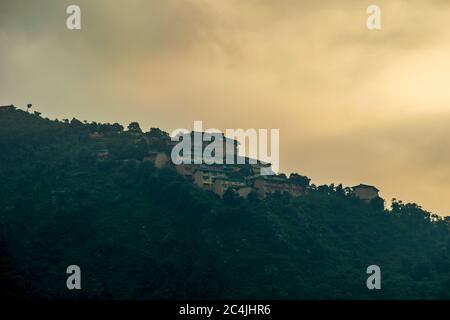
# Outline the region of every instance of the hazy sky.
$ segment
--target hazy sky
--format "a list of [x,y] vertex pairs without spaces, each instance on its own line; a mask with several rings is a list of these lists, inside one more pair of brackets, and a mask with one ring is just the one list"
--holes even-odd
[[[164,0],[108,0],[44,1],[0,0],[0,103],[22,105],[31,101],[44,116],[62,119],[75,117],[82,120],[126,123],[137,120],[145,130],[155,126],[170,132],[177,128],[191,128],[194,120],[203,120],[206,128],[280,128],[280,167],[285,173],[294,171],[310,176],[315,184],[341,183],[349,187],[360,182],[378,186],[384,199],[396,198],[420,204],[426,209],[442,215],[450,215],[450,1],[438,0],[309,1],[291,0],[196,0],[186,1]],[[379,4],[382,15],[382,31],[369,31],[366,27],[366,10],[369,4]],[[66,6],[78,4],[82,11],[82,31],[71,31],[66,28]]]

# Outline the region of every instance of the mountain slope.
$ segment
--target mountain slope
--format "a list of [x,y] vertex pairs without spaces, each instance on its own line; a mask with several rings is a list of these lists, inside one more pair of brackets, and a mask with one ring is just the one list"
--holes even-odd
[[[84,124],[76,120],[63,122],[44,119],[38,115],[16,110],[0,113],[0,223],[2,295],[15,298],[149,299],[188,298],[361,299],[383,298],[420,299],[450,298],[450,221],[433,216],[416,205],[394,202],[392,210],[382,210],[372,207],[345,193],[342,188],[331,186],[312,187],[306,195],[295,199],[286,195],[275,195],[264,200],[226,197],[223,201],[213,194],[196,188],[170,168],[156,170],[150,163],[141,161],[149,148],[143,141],[142,134],[133,130],[126,131],[118,124]],[[366,287],[366,267],[373,264],[380,265],[382,272],[382,290],[369,291]],[[66,267],[72,264],[79,265],[82,271],[82,290],[69,291],[66,287]],[[107,159],[98,159],[98,151],[108,148],[110,155]],[[93,132],[102,132],[102,138],[92,138]]]

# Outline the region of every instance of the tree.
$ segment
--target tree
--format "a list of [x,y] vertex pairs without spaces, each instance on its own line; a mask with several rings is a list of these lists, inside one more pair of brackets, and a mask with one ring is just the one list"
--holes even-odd
[[142,133],[142,131],[138,122],[131,122],[128,126],[128,128],[127,126],[129,132],[132,133],[140,133],[138,134]]
[[[415,204],[393,201],[391,214],[374,209],[366,203],[347,195],[348,191],[340,185],[311,186],[300,198],[278,193],[260,200],[254,191],[244,200],[230,188],[222,199],[182,178],[173,167],[157,169],[150,162],[139,162],[148,147],[145,136],[128,134],[109,134],[99,141],[87,137],[93,125],[70,125],[29,115],[23,110],[1,113],[0,121],[0,180],[3,184],[0,194],[0,297],[6,296],[31,299],[183,299],[194,298],[225,299],[250,297],[256,299],[450,299],[450,218],[437,218]],[[85,283],[88,290],[66,290],[65,268],[75,261],[96,280]],[[376,261],[390,276],[383,289],[375,292],[366,289],[366,267]],[[110,161],[96,162],[96,151],[107,147],[111,154]],[[77,239],[84,239],[79,246]]]
[[155,138],[165,138],[169,137],[169,134],[158,128],[151,128],[149,132],[146,134],[150,137]]
[[384,199],[380,197],[376,197],[370,201],[370,205],[376,210],[377,210],[381,211],[385,209],[384,208],[385,203]]
[[289,177],[289,180],[294,183],[302,186],[305,187],[309,186],[310,180],[311,179],[306,176],[303,176],[297,173],[291,173]]
[[76,126],[78,127],[83,126],[83,123],[77,119],[75,118],[73,118],[70,123],[72,126]]
[[223,200],[227,203],[233,205],[238,203],[240,199],[238,193],[232,188],[228,188],[225,192],[223,196]]
[[117,123],[112,124],[106,123],[108,124],[99,124],[99,126],[98,131],[104,134],[106,134],[119,133],[123,131],[123,126]]
[[118,123],[114,123],[113,125],[112,123],[112,128],[114,132],[118,133],[122,132],[124,128],[123,127],[123,126]]

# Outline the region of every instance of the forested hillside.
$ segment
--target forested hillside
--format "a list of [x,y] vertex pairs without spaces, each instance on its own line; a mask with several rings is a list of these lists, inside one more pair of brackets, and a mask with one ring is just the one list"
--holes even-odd
[[[340,186],[311,186],[306,194],[297,198],[279,194],[260,200],[252,196],[245,200],[228,193],[223,200],[214,194],[198,189],[171,168],[155,169],[151,163],[142,161],[149,148],[158,148],[158,137],[166,134],[156,129],[142,133],[136,122],[126,130],[119,124],[84,123],[77,120],[52,121],[19,109],[0,112],[0,286],[2,296],[11,298],[92,299],[192,299],[196,298],[351,299],[423,299],[450,298],[450,221],[428,213],[416,205],[394,201],[389,210],[365,204]],[[82,289],[69,291],[66,287],[66,267],[73,264],[79,265],[82,271]],[[381,266],[382,290],[368,290],[366,286],[366,267],[373,264]],[[154,136],[152,146],[142,138],[146,135]],[[108,150],[108,156],[103,158],[101,150]]]

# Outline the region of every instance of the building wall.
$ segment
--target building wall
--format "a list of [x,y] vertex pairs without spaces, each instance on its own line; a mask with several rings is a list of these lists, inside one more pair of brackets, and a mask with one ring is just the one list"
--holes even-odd
[[376,189],[360,187],[354,189],[354,193],[356,196],[357,197],[367,202],[377,197],[378,197],[378,191],[374,190]]
[[216,180],[214,183],[213,188],[213,192],[222,197],[226,190],[225,188],[226,188],[225,184],[221,181],[220,180]]
[[[195,158],[202,159],[199,157],[203,156],[206,147],[213,143],[215,141],[204,141],[202,136],[201,144],[197,145],[195,143],[194,133],[192,131],[190,134],[190,139],[191,147],[190,154],[186,154],[183,156],[190,157],[193,162]],[[223,161],[225,161],[226,155],[232,153],[236,156],[238,153],[238,141],[229,141],[222,135],[223,140],[221,146],[222,147]],[[211,140],[215,140],[215,136],[211,134]],[[173,143],[169,146],[175,146],[178,142]],[[205,132],[201,135],[206,134]],[[181,138],[180,141],[183,139],[185,138]],[[187,152],[189,150],[184,150]]]
[[0,106],[0,112],[6,112],[14,109],[14,106],[10,105],[8,106]]
[[269,194],[277,192],[277,191],[281,193],[286,192],[294,196],[300,196],[304,192],[303,187],[298,185],[287,182],[272,181],[264,179],[256,179],[254,182],[254,187],[259,197],[265,197]]
[[239,196],[246,198],[250,192],[251,192],[252,188],[248,186],[243,182],[237,181],[233,181],[218,179],[220,180],[215,180],[214,184],[213,185],[213,191],[221,197],[223,197],[223,196],[227,189],[231,187],[236,189],[237,193],[238,191]]
[[193,178],[194,184],[201,188],[204,188],[204,185],[203,172],[199,170],[198,170],[193,174]]
[[193,165],[189,164],[179,164],[181,165],[176,165],[175,168],[177,172],[187,178],[193,179]]
[[247,187],[242,187],[238,189],[238,193],[240,197],[247,198],[250,193],[251,193],[253,189],[251,187],[245,186]]
[[203,189],[213,191],[214,179],[217,178],[221,177],[225,177],[225,175],[219,172],[213,172],[201,170],[197,170],[194,174],[193,176],[194,182],[197,186]]

